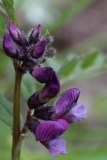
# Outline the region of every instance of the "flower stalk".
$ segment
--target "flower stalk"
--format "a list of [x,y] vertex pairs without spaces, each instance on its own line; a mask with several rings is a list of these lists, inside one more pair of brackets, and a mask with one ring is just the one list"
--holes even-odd
[[20,93],[21,81],[23,73],[21,72],[20,71],[17,67],[18,64],[16,63],[14,63],[15,73],[15,81],[14,92],[14,96],[13,111],[13,136],[12,151],[12,160],[19,160],[20,158],[20,147],[17,146],[19,146],[20,132]]

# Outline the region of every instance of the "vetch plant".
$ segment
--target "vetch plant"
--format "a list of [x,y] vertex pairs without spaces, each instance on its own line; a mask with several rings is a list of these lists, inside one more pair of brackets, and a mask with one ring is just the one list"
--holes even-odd
[[[55,57],[56,53],[56,49],[52,45],[54,39],[46,29],[46,35],[42,35],[42,31],[40,23],[33,29],[29,31],[26,35],[18,29],[17,24],[14,13],[14,8],[11,16],[9,9],[7,8],[7,12],[9,16],[8,33],[5,33],[3,40],[3,48],[4,52],[7,56],[13,60],[13,63],[15,74],[14,94],[13,99],[13,111],[10,113],[13,117],[11,126],[12,128],[12,135],[13,139],[12,144],[12,160],[20,160],[21,146],[22,142],[26,137],[28,131],[32,132],[36,141],[38,141],[48,149],[52,157],[56,157],[60,154],[67,154],[66,147],[66,142],[60,137],[68,128],[70,123],[76,123],[81,121],[86,118],[86,108],[84,105],[77,103],[80,94],[80,90],[76,88],[71,88],[62,94],[58,100],[50,106],[50,101],[54,98],[58,98],[60,91],[61,86],[60,81],[57,74],[53,68],[49,66],[42,66],[42,64],[48,59]],[[28,110],[25,122],[23,126],[21,125],[20,118],[20,91],[22,79],[23,76],[29,73],[33,78],[40,83],[44,84],[44,86],[40,88],[30,95],[26,102],[28,106]],[[8,107],[9,102],[3,99],[4,106],[6,102],[7,111]],[[3,3],[6,8],[7,6],[4,0]]]
[[[56,54],[56,50],[54,48],[50,47],[53,41],[53,40],[48,31],[45,36],[42,36],[41,31],[41,25],[39,25],[31,31],[29,35],[25,36],[12,22],[9,22],[9,34],[5,33],[3,40],[3,48],[7,56],[13,59],[16,77],[15,78],[14,98],[13,115],[13,140],[12,155],[12,159],[19,159],[21,146],[21,142],[26,136],[27,130],[30,130],[35,135],[36,141],[40,141],[49,151],[52,157],[54,157],[60,154],[67,154],[66,147],[66,142],[59,137],[68,129],[68,123],[78,122],[86,118],[86,108],[82,105],[77,103],[80,91],[74,87],[61,96],[56,103],[55,108],[52,106],[48,106],[48,102],[53,98],[57,96],[60,91],[60,81],[55,71],[50,67],[41,67],[41,64],[46,61],[46,59],[52,57]],[[27,102],[29,109],[27,116],[26,121],[22,129],[20,129],[20,106],[19,102],[20,98],[20,87],[22,76],[28,72],[40,83],[45,83],[44,87],[34,93],[29,98]],[[47,121],[41,123],[36,119],[42,119]],[[34,108],[34,113],[32,116],[31,111]]]

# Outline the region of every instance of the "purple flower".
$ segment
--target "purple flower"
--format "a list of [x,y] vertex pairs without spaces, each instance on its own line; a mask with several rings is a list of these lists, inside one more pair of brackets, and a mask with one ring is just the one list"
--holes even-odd
[[53,71],[52,76],[51,76],[49,81],[45,84],[44,88],[40,91],[39,90],[38,97],[40,101],[40,102],[45,103],[43,102],[48,102],[49,100],[53,98],[59,93],[60,89],[60,84],[59,80],[55,71]]
[[60,97],[56,103],[55,108],[55,112],[51,115],[51,119],[57,119],[61,118],[64,119],[70,123],[75,122],[79,122],[86,118],[86,107],[84,105],[80,104],[77,103],[77,101],[79,97],[80,92],[77,88],[73,88],[71,89],[66,92]]
[[5,34],[3,40],[3,46],[5,53],[9,56],[13,58],[17,58],[16,59],[18,58],[19,60],[23,58],[24,54],[23,56],[23,53],[21,53],[20,48],[16,45],[15,44],[12,39],[10,35],[9,34]]
[[66,142],[61,138],[60,137],[68,128],[68,122],[63,119],[59,119],[57,122],[53,121],[48,121],[40,123],[40,122],[35,119],[30,119],[27,124],[28,129],[35,135],[36,141],[40,141],[40,143],[44,145],[49,151],[52,157],[55,157],[59,155],[60,154],[67,154],[66,147]]
[[28,123],[28,129],[32,132],[34,133],[36,140],[36,141],[40,141],[40,143],[44,145],[49,151],[52,157],[55,157],[59,155],[60,154],[67,154],[66,147],[66,142],[62,139],[60,138],[60,134],[61,135],[68,129],[68,125],[67,121],[63,120],[64,119],[59,119],[57,122],[53,121],[51,121],[43,122],[39,124],[39,122],[37,120],[33,119],[33,120],[31,119]]
[[29,43],[35,43],[33,44],[37,43],[38,40],[41,36],[41,25],[40,24],[32,30],[30,35],[29,38]]
[[[59,80],[54,70],[51,74],[51,72],[52,70],[48,67],[45,68],[44,69],[39,72],[41,72],[40,75],[38,73],[37,79],[40,83],[41,80],[42,83],[46,81],[47,81],[45,85],[42,90],[39,91],[34,93],[28,100],[27,102],[30,109],[35,109],[41,106],[43,106],[43,104],[47,103],[47,102],[58,94],[60,90],[60,85]],[[46,76],[45,73],[46,69],[45,71],[46,68],[49,70],[50,70],[50,77],[49,76],[47,72],[47,77],[45,77],[44,77],[42,81],[42,76],[44,75]]]
[[27,44],[27,40],[26,39],[20,30],[11,22],[9,24],[9,31],[11,36],[15,42],[21,45],[26,45]]
[[41,57],[44,53],[45,52],[46,42],[45,41],[41,41],[41,42],[34,46],[34,47],[31,54],[32,54],[32,57],[37,59],[37,58]]
[[42,68],[36,65],[33,69],[32,68],[31,74],[38,82],[43,83],[47,83],[50,79],[53,73],[53,69],[50,67],[42,67]]
[[[52,57],[56,54],[56,50],[52,47],[50,46],[53,41],[53,36],[52,38],[48,32],[46,32],[48,33],[44,36],[41,35],[41,26],[40,24],[36,27],[33,29],[26,35],[22,32],[11,22],[9,22],[9,34],[6,34],[3,39],[3,47],[6,54],[8,56],[12,58],[23,62],[18,64],[20,65],[18,67],[25,72],[30,72],[31,74],[32,69],[37,65],[39,66],[47,60],[45,59]],[[45,83],[44,81],[43,83]]]

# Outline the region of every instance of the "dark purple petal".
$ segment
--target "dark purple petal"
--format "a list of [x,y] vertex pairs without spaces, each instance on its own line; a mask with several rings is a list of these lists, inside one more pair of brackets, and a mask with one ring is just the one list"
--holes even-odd
[[55,72],[54,70],[53,73],[51,77],[50,81],[48,81],[44,87],[39,93],[39,100],[42,102],[46,102],[50,100],[50,99],[54,97],[59,93],[60,89],[60,83],[56,73]]
[[41,83],[47,83],[50,79],[52,75],[53,71],[54,70],[50,67],[42,67],[42,68],[38,66],[36,66],[31,73],[31,75],[35,78],[36,78],[37,81]]
[[37,127],[40,123],[38,120],[31,118],[33,119],[31,119],[27,122],[27,126],[30,131],[30,133],[31,131],[34,135]]
[[37,42],[41,35],[41,25],[40,24],[35,28],[33,29],[30,35],[29,39],[29,43],[35,43],[33,44],[37,43]]
[[5,53],[9,56],[13,58],[17,58],[17,55],[20,54],[20,51],[18,47],[17,48],[13,41],[10,35],[9,34],[5,34],[3,40],[3,46]]
[[49,140],[55,137],[56,136],[58,136],[64,133],[65,132],[67,127],[66,127],[64,123],[64,128],[62,124],[60,126],[60,123],[53,121],[45,121],[47,122],[43,122],[37,127],[36,131],[35,135],[36,133],[36,140],[39,141],[44,141]]
[[41,142],[49,151],[51,156],[54,157],[58,156],[60,154],[67,154],[66,147],[66,142],[58,136],[48,141],[45,141]]
[[70,110],[66,113],[64,114],[62,118],[64,118],[67,122],[72,123],[74,122],[75,123],[79,122],[85,119],[86,117],[86,107],[81,104],[74,104]]
[[9,30],[10,34],[14,41],[20,44],[21,45],[26,45],[27,43],[27,42],[24,36],[18,28],[11,22],[9,24]]
[[38,58],[42,56],[44,53],[46,45],[46,42],[45,41],[41,41],[41,42],[34,46],[32,53],[32,57],[34,58]]
[[31,95],[27,102],[28,105],[30,109],[35,109],[43,105],[45,103],[41,103],[38,98],[38,92],[36,92],[32,95]]
[[50,106],[43,106],[45,105],[41,106],[36,109],[35,108],[34,115],[35,117],[39,119],[46,120],[52,120],[50,118],[52,114],[54,111],[54,107]]
[[56,115],[60,117],[60,116],[64,114],[69,110],[70,110],[74,102],[75,103],[76,103],[78,99],[80,92],[81,91],[76,88],[71,88],[73,89],[70,89],[61,96],[56,103]]

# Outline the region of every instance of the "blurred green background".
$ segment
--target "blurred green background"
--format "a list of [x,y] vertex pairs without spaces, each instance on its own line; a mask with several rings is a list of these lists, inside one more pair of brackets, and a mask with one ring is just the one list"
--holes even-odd
[[[63,91],[73,87],[79,88],[81,90],[81,94],[78,102],[84,104],[87,108],[87,119],[80,123],[76,124],[71,124],[69,129],[62,137],[66,140],[67,144],[67,148],[68,154],[64,156],[62,154],[55,159],[61,160],[65,159],[69,160],[73,159],[78,160],[107,160],[107,91],[107,57],[107,15],[106,17],[107,9],[107,0],[68,0],[64,1],[60,0],[38,0],[40,1],[34,0],[15,0],[14,6],[19,28],[27,33],[29,30],[39,24],[42,24],[43,34],[47,28],[53,37],[55,41],[53,45],[58,50],[58,54],[56,56],[53,60],[48,60],[45,65],[49,65],[53,67],[55,71],[57,71],[60,78],[61,84],[61,91]],[[11,102],[13,98],[13,94],[14,72],[11,60],[3,54],[1,47],[0,49],[0,93],[4,94]],[[24,141],[22,148],[21,160],[33,160],[52,159],[49,154],[46,148],[45,148],[38,142],[36,142],[34,137],[29,133],[29,138]],[[0,160],[10,160],[11,154],[12,128],[9,127],[0,120]],[[27,108],[26,100],[41,84],[36,83],[34,79],[28,75],[25,75],[23,78],[21,94],[22,95],[21,102],[21,112],[25,120]],[[3,11],[1,0],[0,1],[0,43],[2,47],[2,41],[3,35],[7,30],[6,25],[8,25],[8,18],[4,10]]]

